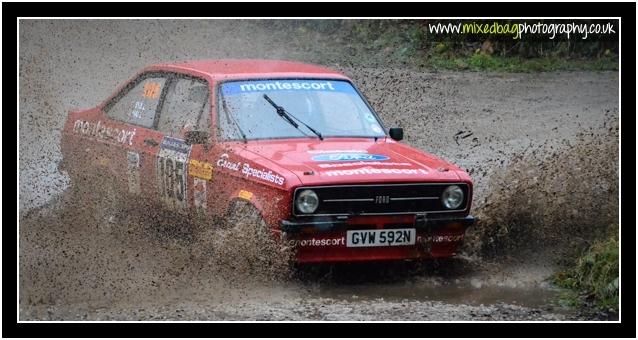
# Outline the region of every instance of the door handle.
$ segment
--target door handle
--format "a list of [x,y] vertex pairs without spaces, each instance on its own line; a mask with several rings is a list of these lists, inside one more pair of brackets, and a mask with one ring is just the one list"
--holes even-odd
[[159,143],[156,141],[152,139],[144,139],[144,143],[147,145],[152,146],[157,146]]

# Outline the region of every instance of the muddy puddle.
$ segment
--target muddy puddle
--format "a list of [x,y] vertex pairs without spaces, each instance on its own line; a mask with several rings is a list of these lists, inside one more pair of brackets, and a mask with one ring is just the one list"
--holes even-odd
[[475,306],[488,305],[510,304],[532,309],[558,309],[565,313],[569,313],[568,309],[561,309],[559,302],[562,290],[554,286],[547,280],[556,268],[540,263],[491,263],[472,258],[460,256],[452,259],[426,261],[421,263],[401,262],[366,264],[344,264],[328,266],[304,268],[296,272],[297,282],[300,288],[313,298],[337,299],[353,303],[360,303],[366,301],[383,301],[391,303],[399,303],[407,301],[426,302],[438,302],[446,304]]
[[427,283],[403,283],[380,285],[361,284],[345,286],[327,285],[313,290],[313,296],[324,298],[338,299],[352,302],[382,299],[389,302],[400,302],[404,300],[423,301],[433,301],[454,304],[476,305],[513,304],[530,308],[544,308],[555,304],[560,295],[560,289],[548,287],[535,287],[515,288],[484,285],[479,280],[474,280],[458,282],[454,281],[433,284]]

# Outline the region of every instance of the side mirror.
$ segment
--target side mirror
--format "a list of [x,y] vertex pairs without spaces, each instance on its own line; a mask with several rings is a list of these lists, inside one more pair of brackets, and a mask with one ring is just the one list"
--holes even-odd
[[401,128],[390,128],[389,130],[389,134],[392,139],[396,141],[399,141],[403,139],[403,129]]
[[189,145],[199,144],[203,144],[207,147],[209,143],[210,133],[206,131],[197,130],[193,130],[191,131],[186,131],[185,134],[185,143]]

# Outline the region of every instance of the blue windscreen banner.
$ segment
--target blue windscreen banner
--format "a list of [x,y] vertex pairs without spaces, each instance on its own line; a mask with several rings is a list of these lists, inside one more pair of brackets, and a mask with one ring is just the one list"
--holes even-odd
[[311,91],[334,92],[357,93],[349,82],[332,80],[316,79],[281,79],[277,80],[266,80],[244,81],[234,81],[221,84],[223,95],[232,95],[248,93],[266,93],[276,91]]

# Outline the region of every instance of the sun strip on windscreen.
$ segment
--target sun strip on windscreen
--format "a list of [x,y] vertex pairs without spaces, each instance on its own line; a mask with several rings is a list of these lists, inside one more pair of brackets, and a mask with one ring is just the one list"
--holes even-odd
[[260,81],[245,81],[229,82],[222,84],[222,91],[224,95],[234,95],[248,93],[279,91],[315,91],[330,92],[357,93],[354,89],[348,82],[329,80],[262,80]]

